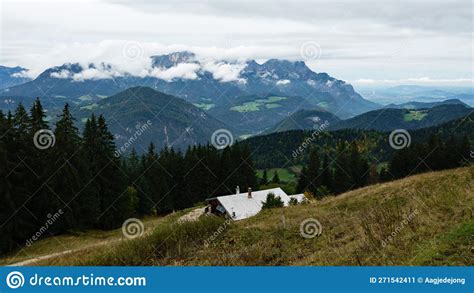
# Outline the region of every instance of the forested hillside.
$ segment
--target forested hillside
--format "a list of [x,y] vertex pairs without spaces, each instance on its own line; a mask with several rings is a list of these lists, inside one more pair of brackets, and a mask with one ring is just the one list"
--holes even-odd
[[119,227],[126,218],[167,213],[189,207],[211,196],[233,193],[237,185],[256,187],[256,178],[249,150],[245,145],[236,144],[221,151],[209,145],[190,147],[184,154],[169,147],[158,152],[151,143],[146,154],[139,156],[132,150],[130,156],[122,157],[117,151],[113,136],[103,116],[90,116],[81,134],[67,104],[52,131],[45,119],[45,113],[38,99],[29,112],[20,104],[14,113],[0,114],[0,203],[0,217],[2,240],[0,244],[0,253],[24,246],[39,230],[45,223],[54,220],[44,237],[69,231],[94,228],[109,229]]

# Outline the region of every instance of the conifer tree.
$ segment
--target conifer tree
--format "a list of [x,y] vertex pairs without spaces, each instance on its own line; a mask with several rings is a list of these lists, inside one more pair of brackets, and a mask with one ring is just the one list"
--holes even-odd
[[244,186],[250,187],[254,189],[257,187],[257,179],[255,169],[252,158],[251,157],[251,152],[249,147],[248,144],[243,144],[240,150],[241,152],[240,156],[240,160],[235,163],[242,166],[241,176],[242,176],[244,181],[245,181],[243,185]]
[[348,154],[346,142],[344,141],[337,146],[337,156],[335,164],[335,172],[334,176],[335,186],[334,191],[337,193],[341,193],[351,189],[355,185],[351,173],[352,173]]
[[262,178],[260,180],[260,185],[263,186],[268,184],[268,178],[267,169],[264,169],[262,176]]
[[351,171],[352,180],[356,186],[353,187],[361,187],[366,185],[368,180],[368,176],[369,168],[368,163],[361,156],[357,145],[355,141],[351,143],[350,150],[350,160],[349,164]]
[[82,143],[78,130],[74,123],[75,120],[70,112],[68,103],[66,104],[54,130],[55,144],[51,149],[50,157],[48,161],[48,179],[46,184],[49,186],[53,194],[51,205],[51,209],[55,212],[61,208],[64,213],[60,220],[52,227],[54,231],[61,231],[78,226],[80,217],[80,207],[77,200],[81,195],[87,182],[84,181],[84,174],[88,174],[88,168],[81,151]]
[[272,182],[274,184],[279,184],[280,182],[280,180],[277,170],[275,170],[273,175],[271,183]]
[[306,191],[307,191],[308,182],[307,175],[307,169],[304,165],[299,176],[297,184],[296,191],[298,193],[302,193]]
[[[35,216],[37,220],[42,222],[47,219],[47,215],[51,212],[49,209],[49,201],[54,200],[51,193],[43,183],[47,180],[48,176],[44,170],[46,170],[51,151],[50,147],[54,147],[53,141],[48,140],[43,148],[34,147],[30,148],[29,153],[28,165],[32,174],[29,193],[32,197],[28,204],[28,208]],[[30,110],[30,120],[29,141],[31,145],[39,144],[37,135],[42,133],[42,131],[49,130],[49,126],[45,119],[46,116],[41,103],[38,97],[34,102]]]
[[83,177],[87,183],[86,189],[87,191],[82,193],[78,198],[78,213],[83,215],[80,221],[81,226],[89,227],[100,226],[98,223],[98,218],[101,212],[100,201],[100,182],[96,180],[98,172],[100,172],[100,167],[97,160],[97,152],[100,147],[98,138],[97,123],[96,117],[93,113],[90,118],[86,120],[83,135],[82,154],[85,160],[87,167],[87,173],[83,175]]
[[17,203],[14,199],[15,193],[14,183],[12,179],[15,175],[14,166],[8,152],[7,141],[12,140],[11,130],[12,124],[12,116],[9,112],[9,119],[5,118],[2,112],[0,110],[0,201],[1,205],[0,212],[0,232],[2,236],[2,241],[0,241],[0,253],[8,251],[16,247],[15,242],[19,237],[17,227],[19,223],[15,218],[15,214],[17,207]]
[[96,153],[96,162],[98,165],[99,171],[95,179],[100,187],[99,192],[101,214],[99,221],[100,226],[106,228],[113,228],[121,225],[123,221],[132,215],[135,211],[131,210],[131,204],[132,200],[131,195],[128,191],[126,181],[125,173],[120,168],[120,161],[115,155],[115,144],[113,139],[113,135],[109,132],[108,127],[102,114],[97,120],[97,133],[99,148]]
[[307,190],[311,192],[313,195],[318,196],[318,189],[322,184],[322,179],[320,175],[320,161],[318,153],[316,149],[312,149],[309,156],[309,162],[308,164],[306,176],[307,176],[308,182]]
[[144,173],[146,165],[144,159],[140,161],[140,159],[134,148],[132,148],[126,164],[126,167],[128,179],[127,182],[129,186],[134,188],[136,193],[137,201],[135,209],[135,214],[138,216],[152,215],[154,212],[154,200],[147,194],[154,194],[149,190],[149,186]]
[[328,155],[326,154],[323,156],[321,176],[321,181],[322,185],[327,187],[328,190],[333,191],[334,185],[334,180],[329,160],[330,160]]
[[472,152],[474,151],[472,150],[471,150],[471,146],[470,141],[467,135],[464,135],[460,143],[459,142],[458,152],[460,155],[460,160],[457,164],[457,166],[464,166],[469,165],[470,161],[472,161],[471,151]]

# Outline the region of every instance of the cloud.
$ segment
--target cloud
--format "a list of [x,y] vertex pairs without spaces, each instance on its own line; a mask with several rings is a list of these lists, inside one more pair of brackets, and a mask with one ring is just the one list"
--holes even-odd
[[58,72],[52,72],[50,75],[51,77],[61,79],[65,79],[72,78],[73,74],[68,70],[62,70]]
[[31,74],[29,70],[21,70],[23,71],[17,72],[11,75],[11,77],[18,78],[32,78],[35,76],[31,76]]
[[157,68],[150,71],[149,76],[151,76],[168,81],[171,81],[176,78],[189,79],[193,80],[197,78],[197,72],[200,68],[199,64],[193,63],[181,63],[176,66],[167,69],[163,69]]
[[240,74],[243,69],[247,66],[246,63],[233,63],[235,64],[230,63],[211,61],[208,60],[203,63],[203,70],[207,71],[212,73],[214,79],[219,80],[222,82],[227,82],[236,81],[244,83],[247,81],[241,77],[240,79]]
[[107,70],[103,68],[88,68],[78,73],[76,73],[72,75],[72,80],[80,82],[80,81],[89,80],[108,79],[112,79],[115,77],[123,76],[124,75],[120,72],[115,70]]
[[[379,0],[342,0],[338,1],[316,0],[277,2],[265,0],[247,1],[185,1],[177,10],[176,1],[91,0],[17,1],[8,0],[2,2],[0,30],[2,34],[0,49],[0,64],[8,66],[19,65],[30,70],[27,75],[33,78],[48,68],[70,62],[115,64],[119,72],[127,72],[137,76],[150,75],[149,56],[184,50],[189,50],[204,58],[211,58],[215,60],[232,60],[237,63],[247,59],[263,60],[271,58],[301,60],[300,47],[307,41],[317,42],[323,52],[320,59],[309,61],[308,66],[316,72],[326,72],[343,80],[372,79],[399,79],[409,76],[435,76],[441,79],[472,76],[472,2],[464,0],[442,1],[414,0]],[[235,80],[237,69],[215,66],[211,70],[223,80]],[[94,79],[103,73],[88,72]],[[184,76],[193,78],[192,73]]]

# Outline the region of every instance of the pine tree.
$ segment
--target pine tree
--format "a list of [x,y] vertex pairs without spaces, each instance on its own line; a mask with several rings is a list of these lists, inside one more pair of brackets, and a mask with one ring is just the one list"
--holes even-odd
[[9,198],[7,202],[13,208],[8,211],[8,224],[14,233],[15,242],[25,239],[36,229],[36,216],[28,210],[34,195],[33,185],[35,181],[36,176],[31,169],[31,155],[33,147],[33,142],[29,140],[31,124],[29,116],[22,104],[18,104],[13,117],[10,112],[6,122],[7,128],[4,138],[7,154],[7,184],[11,186]]
[[469,165],[470,161],[472,161],[471,151],[472,153],[470,141],[467,135],[464,135],[464,136],[461,141],[458,148],[458,152],[460,155],[460,162],[458,162],[457,166],[464,166]]
[[39,99],[37,98],[33,104],[30,111],[31,121],[31,132],[34,133],[37,131],[44,129],[49,129],[48,124],[45,120],[46,116],[41,103]]
[[101,212],[100,205],[100,183],[96,178],[96,174],[101,171],[97,159],[97,153],[100,147],[97,128],[97,122],[94,114],[92,114],[90,118],[86,121],[83,134],[82,154],[85,160],[87,167],[87,173],[83,175],[83,179],[87,182],[86,191],[81,193],[81,195],[77,197],[78,205],[78,213],[82,216],[79,221],[79,225],[86,227],[91,227],[100,226],[98,223],[98,218]]
[[299,176],[297,184],[296,191],[298,193],[303,193],[308,190],[307,189],[308,186],[307,169],[304,165]]
[[127,160],[123,161],[127,163],[125,168],[127,171],[128,180],[127,180],[129,188],[133,188],[136,198],[136,203],[132,210],[135,210],[135,215],[140,216],[150,215],[154,214],[154,201],[147,194],[152,194],[149,189],[148,183],[144,174],[145,170],[145,165],[144,161],[141,161],[139,157],[134,148],[133,147]]
[[355,184],[351,175],[352,171],[350,165],[350,158],[349,158],[346,144],[343,140],[338,146],[336,152],[337,152],[337,156],[335,164],[335,172],[334,176],[335,186],[334,191],[337,193],[342,193],[346,191],[351,189]]
[[312,149],[309,156],[309,164],[308,164],[306,176],[308,180],[308,183],[307,190],[317,197],[319,197],[318,190],[318,189],[322,184],[322,179],[320,175],[320,161],[318,153],[316,149]]
[[[48,175],[43,171],[47,169],[48,159],[50,157],[51,149],[47,146],[54,147],[53,141],[47,140],[45,147],[41,149],[34,147],[29,150],[29,155],[28,164],[33,174],[32,174],[29,191],[33,198],[29,202],[27,207],[35,216],[38,222],[43,222],[47,220],[47,215],[51,212],[49,209],[49,203],[53,200],[53,196],[46,186],[42,184],[47,180]],[[46,116],[41,103],[39,99],[36,99],[30,110],[30,123],[29,138],[30,144],[38,143],[38,137],[34,136],[42,131],[49,130],[49,126],[45,119]]]
[[267,169],[264,169],[262,177],[260,180],[260,185],[263,186],[267,185],[268,183],[268,178]]
[[369,168],[367,161],[362,158],[359,152],[358,147],[355,141],[351,143],[350,150],[350,163],[349,161],[351,172],[352,180],[356,186],[353,187],[361,187],[367,185],[368,178]]
[[280,180],[277,170],[275,170],[273,175],[271,183],[272,182],[274,184],[279,184],[280,182]]
[[333,191],[334,187],[334,180],[329,160],[330,160],[328,155],[326,153],[323,157],[322,169],[321,174],[321,181],[322,185],[327,187],[328,190]]
[[108,127],[102,114],[97,120],[97,133],[99,148],[96,153],[96,160],[99,170],[97,174],[95,174],[99,187],[100,208],[101,214],[99,218],[99,225],[106,229],[120,226],[124,220],[131,216],[135,211],[131,210],[132,204],[132,199],[128,189],[127,189],[125,173],[120,168],[120,161],[115,155],[115,144],[113,139],[113,135],[109,132]]
[[178,159],[173,149],[169,148],[162,149],[158,157],[157,158],[154,152],[154,146],[151,142],[146,160],[150,163],[156,160],[158,163],[154,165],[151,172],[152,188],[157,196],[155,202],[155,206],[158,213],[167,213],[176,209],[177,201],[183,194],[178,194],[183,189],[177,187],[183,183],[179,181],[177,169],[183,167],[182,165],[178,166],[174,165],[183,163]]
[[[234,193],[235,188],[240,184],[236,181],[233,175],[235,171],[235,167],[232,161],[231,147],[227,147],[221,151],[220,161],[220,165],[221,169],[218,173],[219,179],[220,184],[218,188],[218,195],[223,195],[230,194]],[[243,185],[241,188],[245,188]]]
[[243,185],[244,186],[250,187],[254,189],[257,187],[257,178],[255,169],[252,158],[251,157],[251,152],[249,147],[248,144],[244,144],[241,148],[240,162],[239,163],[241,166],[241,173]]
[[8,121],[0,110],[0,201],[1,205],[0,212],[0,232],[2,236],[2,241],[0,241],[0,253],[7,252],[16,247],[15,243],[18,238],[18,230],[15,228],[18,226],[19,222],[14,214],[18,208],[17,203],[14,199],[15,190],[13,177],[16,175],[13,163],[10,156],[9,156],[7,143],[12,141],[13,137],[11,127],[13,126],[11,113],[9,113]]
[[445,168],[453,168],[457,167],[459,163],[462,159],[462,156],[458,147],[460,147],[459,146],[454,136],[451,134],[446,144],[445,145],[443,155],[445,164]]
[[53,230],[58,232],[78,226],[79,221],[81,217],[77,198],[81,196],[80,193],[84,191],[84,187],[87,183],[84,179],[84,174],[88,174],[88,169],[81,150],[81,139],[77,128],[74,124],[74,119],[70,112],[68,103],[66,104],[60,117],[56,124],[56,127],[54,132],[55,144],[51,150],[48,167],[48,172],[49,179],[46,183],[50,188],[54,195],[50,207],[53,213],[62,208],[64,214],[59,221],[55,223]]

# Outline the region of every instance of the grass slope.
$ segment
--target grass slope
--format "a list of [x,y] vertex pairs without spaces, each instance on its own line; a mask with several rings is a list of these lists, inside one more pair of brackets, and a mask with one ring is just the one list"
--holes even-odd
[[[297,176],[296,173],[289,169],[283,168],[274,168],[270,169],[267,169],[267,178],[270,182],[274,175],[275,171],[278,173],[278,177],[279,177],[281,181],[288,182],[295,182],[295,184],[297,180]],[[263,174],[264,170],[257,170],[257,176],[259,179],[263,178]]]
[[[230,224],[217,217],[205,217],[197,222],[179,224],[170,219],[158,223],[154,232],[141,238],[112,244],[105,247],[86,250],[37,263],[41,265],[254,265],[473,265],[472,246],[474,231],[474,195],[473,191],[474,167],[423,174],[388,183],[375,185],[346,193],[336,197],[330,197],[304,205],[264,211],[252,218]],[[309,218],[317,218],[322,225],[322,235],[309,239],[300,236],[300,223]]]

